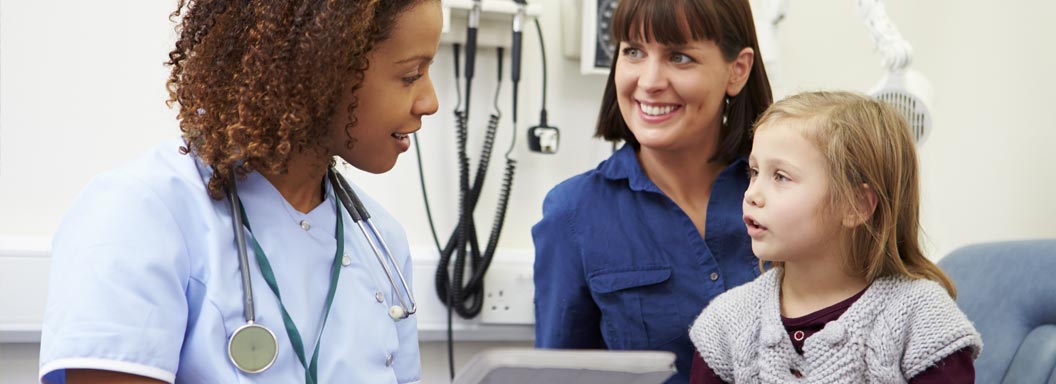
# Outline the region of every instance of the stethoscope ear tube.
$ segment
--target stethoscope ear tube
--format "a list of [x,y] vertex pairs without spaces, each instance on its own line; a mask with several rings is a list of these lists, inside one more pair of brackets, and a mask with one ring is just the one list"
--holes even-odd
[[352,216],[353,220],[357,222],[370,219],[370,216],[361,201],[347,182],[337,171],[331,167],[330,172],[331,183],[335,190],[335,194]]
[[[352,188],[342,176],[331,167],[329,174],[334,192],[341,204],[343,204],[355,223],[358,225],[387,277],[395,293],[400,305],[390,307],[389,314],[392,319],[398,321],[408,317],[416,312],[416,301],[404,275],[387,244],[373,223],[368,212]],[[400,281],[399,286],[389,267],[390,263]],[[407,297],[407,302],[399,290],[400,285]]]

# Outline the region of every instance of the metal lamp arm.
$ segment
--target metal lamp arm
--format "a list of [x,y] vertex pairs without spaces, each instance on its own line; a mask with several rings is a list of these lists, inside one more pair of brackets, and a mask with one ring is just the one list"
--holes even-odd
[[884,0],[857,0],[859,13],[865,22],[870,31],[877,49],[882,56],[882,65],[890,71],[900,71],[909,65],[912,60],[912,46],[901,35],[887,15]]

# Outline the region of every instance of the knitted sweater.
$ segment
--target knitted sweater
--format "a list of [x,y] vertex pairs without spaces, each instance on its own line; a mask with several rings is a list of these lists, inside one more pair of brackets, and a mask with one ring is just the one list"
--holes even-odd
[[[973,358],[977,358],[982,346],[981,338],[970,322],[940,285],[930,280],[899,277],[887,277],[876,280],[856,302],[837,320],[831,322],[805,341],[802,356],[795,351],[782,324],[780,316],[780,274],[776,267],[752,282],[730,290],[716,298],[706,307],[690,329],[690,337],[706,363],[726,383],[903,383],[954,352],[970,346],[973,351]],[[802,374],[801,378],[794,377],[792,369]]]

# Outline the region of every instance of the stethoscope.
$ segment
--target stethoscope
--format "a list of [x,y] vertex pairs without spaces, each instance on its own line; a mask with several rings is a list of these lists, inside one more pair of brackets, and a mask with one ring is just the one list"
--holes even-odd
[[[257,373],[265,371],[273,365],[277,358],[278,342],[274,333],[266,327],[255,322],[253,296],[244,229],[248,227],[243,219],[244,212],[237,194],[236,181],[232,171],[232,180],[228,195],[230,201],[239,258],[244,301],[244,316],[246,324],[236,329],[229,339],[228,352],[231,362],[240,370],[247,373]],[[338,242],[343,243],[341,220],[341,206],[343,206],[361,230],[394,290],[400,305],[389,306],[388,315],[396,322],[408,317],[416,312],[416,302],[405,278],[389,247],[370,219],[370,215],[352,188],[342,176],[332,167],[327,171],[335,195],[341,203],[337,208]],[[309,371],[313,371],[315,366],[314,358],[310,370],[300,346],[299,334],[296,341],[291,338],[302,364]],[[327,313],[332,302],[337,274],[336,270],[332,276],[331,291],[328,298]],[[406,302],[387,264],[391,264],[407,296]],[[267,278],[271,267],[262,265],[262,271]],[[335,267],[340,253],[335,256]],[[337,244],[340,250],[344,244]],[[288,330],[291,324],[287,324]]]

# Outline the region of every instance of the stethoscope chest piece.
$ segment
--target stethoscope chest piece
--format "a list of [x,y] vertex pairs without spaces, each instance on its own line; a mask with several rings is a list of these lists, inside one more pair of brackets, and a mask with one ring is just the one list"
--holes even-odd
[[230,337],[228,345],[228,352],[231,362],[240,370],[246,373],[258,373],[267,370],[276,361],[278,349],[277,339],[273,332],[263,326],[251,322],[239,327]]

